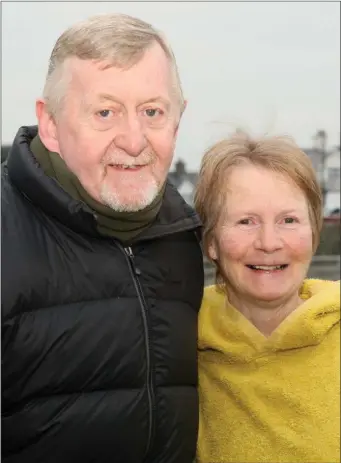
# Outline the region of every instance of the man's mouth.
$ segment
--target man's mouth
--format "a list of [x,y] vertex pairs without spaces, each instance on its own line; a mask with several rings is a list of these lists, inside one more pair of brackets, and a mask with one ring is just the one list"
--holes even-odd
[[135,171],[140,169],[144,167],[146,165],[138,164],[131,165],[123,164],[109,164],[109,167],[113,168],[117,170],[130,170]]
[[281,264],[277,265],[245,265],[252,270],[257,271],[263,271],[268,272],[281,271],[287,268],[289,264]]

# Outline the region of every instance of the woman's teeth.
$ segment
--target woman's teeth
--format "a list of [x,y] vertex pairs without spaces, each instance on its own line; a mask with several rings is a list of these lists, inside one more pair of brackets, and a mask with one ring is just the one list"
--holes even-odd
[[279,270],[283,270],[286,266],[287,268],[287,264],[283,264],[285,265],[268,266],[260,265],[246,265],[250,268],[254,270],[261,270],[268,271]]

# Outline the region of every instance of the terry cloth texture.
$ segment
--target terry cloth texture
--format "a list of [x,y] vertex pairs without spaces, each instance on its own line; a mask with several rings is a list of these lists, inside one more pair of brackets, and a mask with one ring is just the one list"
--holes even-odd
[[302,305],[283,321],[270,337],[265,337],[238,311],[230,305],[226,306],[224,295],[218,292],[214,286],[206,288],[199,318],[199,380],[200,418],[197,463],[253,463],[257,462],[304,463],[329,463],[340,462],[340,282],[305,280],[301,291]]

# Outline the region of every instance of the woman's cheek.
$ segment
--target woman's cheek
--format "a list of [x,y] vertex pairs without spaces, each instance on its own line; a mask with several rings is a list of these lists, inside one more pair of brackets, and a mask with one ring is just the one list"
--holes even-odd
[[287,243],[291,250],[294,255],[298,256],[303,257],[312,256],[312,233],[310,229],[303,229],[292,235],[287,239]]
[[232,260],[241,258],[246,252],[250,245],[250,236],[247,234],[238,232],[237,230],[231,230],[225,233],[221,238],[220,243],[220,250],[223,254],[223,255]]

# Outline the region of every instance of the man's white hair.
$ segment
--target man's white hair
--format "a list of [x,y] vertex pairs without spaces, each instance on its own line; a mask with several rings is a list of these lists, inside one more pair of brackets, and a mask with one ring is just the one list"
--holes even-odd
[[180,113],[184,108],[184,99],[176,61],[172,49],[162,34],[149,24],[139,19],[124,14],[107,14],[92,17],[76,24],[67,29],[58,39],[50,56],[48,71],[43,93],[43,97],[46,102],[48,111],[51,115],[56,116],[63,103],[66,92],[66,88],[68,81],[64,64],[69,58],[76,57],[83,60],[107,61],[114,67],[127,68],[137,63],[143,56],[146,50],[156,43],[161,46],[170,62],[175,95],[180,107]]

